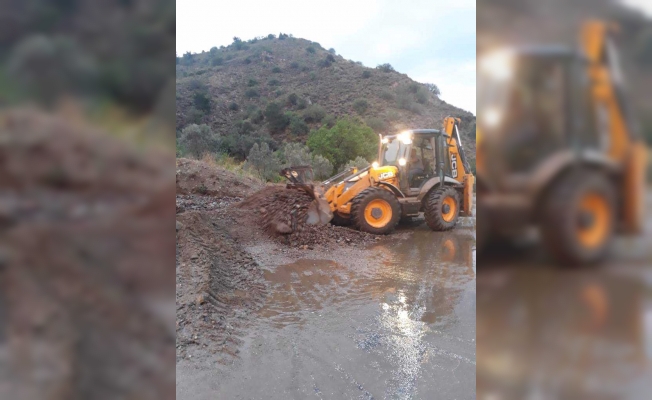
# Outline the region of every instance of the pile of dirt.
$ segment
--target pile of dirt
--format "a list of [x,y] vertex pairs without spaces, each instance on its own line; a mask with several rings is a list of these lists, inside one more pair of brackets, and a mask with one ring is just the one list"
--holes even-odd
[[232,172],[206,162],[183,158],[179,158],[176,163],[177,167],[176,174],[176,191],[177,195],[198,194],[211,196],[215,198],[244,198],[252,192],[258,190],[265,185],[261,182],[253,178],[245,176],[240,176]]
[[310,225],[306,223],[308,208],[314,199],[302,189],[289,189],[284,186],[278,185],[267,187],[257,192],[234,206],[239,209],[248,211],[249,226],[255,229],[263,229],[273,238],[284,244],[294,247],[313,248],[314,246],[333,247],[342,244],[354,244],[359,245],[376,241],[379,237],[344,227],[338,227],[331,225]]

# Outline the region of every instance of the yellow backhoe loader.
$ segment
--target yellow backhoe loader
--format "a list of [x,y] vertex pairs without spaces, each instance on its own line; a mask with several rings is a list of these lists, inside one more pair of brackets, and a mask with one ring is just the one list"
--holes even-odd
[[460,139],[459,128],[460,119],[447,116],[442,130],[430,129],[417,129],[386,136],[379,135],[378,161],[367,167],[359,170],[355,168],[342,172],[317,185],[305,183],[306,167],[291,167],[280,172],[291,181],[289,185],[302,187],[315,198],[308,215],[308,223],[326,223],[331,221],[336,224],[352,223],[359,230],[376,234],[388,234],[395,228],[401,218],[418,216],[420,212],[424,212],[427,225],[433,230],[444,231],[454,228],[460,215],[470,217],[473,207],[473,197],[474,177],[471,173]]
[[643,221],[646,148],[629,116],[614,38],[617,28],[602,21],[587,21],[582,29],[578,48],[544,45],[496,50],[480,57],[479,64],[477,157],[478,249],[484,247],[489,237],[513,237],[532,227],[537,228],[546,247],[558,261],[567,264],[594,263],[605,256],[614,233],[639,233]]

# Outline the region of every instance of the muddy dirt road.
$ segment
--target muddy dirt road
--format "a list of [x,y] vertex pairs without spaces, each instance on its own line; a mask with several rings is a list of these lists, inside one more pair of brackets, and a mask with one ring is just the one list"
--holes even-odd
[[492,398],[511,399],[534,398],[648,399],[652,390],[652,312],[652,190],[648,190],[646,232],[640,237],[618,238],[607,262],[599,266],[570,269],[555,267],[535,243],[510,249],[509,254],[482,254],[477,280],[478,323],[478,398]]
[[191,351],[177,359],[177,399],[301,399],[312,398],[335,399],[475,399],[475,338],[476,334],[475,243],[473,229],[460,229],[451,233],[430,232],[422,220],[400,228],[397,234],[365,246],[342,246],[336,250],[287,248],[271,240],[251,240],[244,248],[262,268],[267,292],[264,302],[240,327],[234,356],[226,361],[217,355],[203,354],[190,358]]

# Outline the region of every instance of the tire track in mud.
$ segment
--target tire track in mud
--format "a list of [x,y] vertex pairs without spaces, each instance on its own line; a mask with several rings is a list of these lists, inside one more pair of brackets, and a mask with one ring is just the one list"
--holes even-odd
[[190,212],[176,216],[183,226],[177,235],[177,358],[205,357],[211,354],[218,354],[217,362],[227,362],[238,353],[241,329],[247,322],[249,314],[262,306],[267,290],[258,263],[246,253],[228,232],[223,216],[219,218],[215,213],[199,212]]

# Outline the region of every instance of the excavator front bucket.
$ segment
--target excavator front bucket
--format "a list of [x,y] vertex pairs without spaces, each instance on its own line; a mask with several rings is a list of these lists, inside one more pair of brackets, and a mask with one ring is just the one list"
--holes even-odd
[[307,224],[316,225],[324,225],[330,222],[333,216],[329,203],[323,197],[324,192],[322,186],[316,186],[312,183],[313,175],[311,166],[299,166],[286,168],[279,172],[284,177],[290,181],[286,187],[289,189],[299,189],[305,191],[314,199],[309,206],[307,214]]

